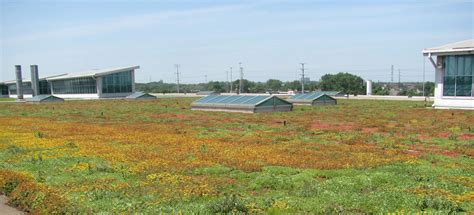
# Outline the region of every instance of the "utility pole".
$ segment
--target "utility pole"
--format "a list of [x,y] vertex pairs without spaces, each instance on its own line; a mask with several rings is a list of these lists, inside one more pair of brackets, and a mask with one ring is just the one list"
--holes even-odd
[[239,94],[240,94],[244,91],[242,90],[243,84],[243,67],[240,65],[243,63],[239,62],[240,71],[240,75],[239,90]]
[[180,76],[179,69],[180,65],[179,64],[175,64],[176,69],[176,73],[177,79],[176,78],[177,84],[177,91],[178,95],[180,93],[179,82],[179,74]]
[[391,82],[393,85],[394,77],[393,79],[394,75],[393,77],[394,73],[394,67],[395,66],[391,65]]
[[398,69],[398,80],[399,90],[401,90],[401,80],[400,82],[401,76],[400,69]]
[[233,84],[232,71],[232,67],[230,67],[230,93],[232,93],[233,89]]
[[229,88],[229,71],[226,71],[226,85],[227,83],[226,92]]
[[305,78],[304,73],[305,69],[304,67],[305,63],[300,63],[302,67],[301,69],[302,73],[302,77],[301,81],[302,87],[302,92],[304,95],[305,90],[304,92],[304,86]]
[[205,83],[209,83],[207,81],[207,75],[205,75]]

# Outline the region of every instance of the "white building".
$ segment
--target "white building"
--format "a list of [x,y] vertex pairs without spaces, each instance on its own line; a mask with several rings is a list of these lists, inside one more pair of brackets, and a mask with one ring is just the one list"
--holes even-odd
[[[125,97],[135,92],[135,70],[141,68],[138,66],[131,66],[118,68],[93,70],[77,73],[69,73],[42,78],[38,79],[39,85],[38,95],[53,95],[62,98],[102,98]],[[17,97],[16,81],[7,81],[0,84],[2,95],[13,98]],[[28,98],[31,97],[33,92],[32,87],[31,80],[23,80],[23,90],[24,98]]]
[[[430,61],[435,68],[435,83],[434,102],[433,106],[436,108],[474,109],[474,39],[470,39],[437,47],[425,49],[422,51],[423,55],[428,57]],[[432,59],[436,55],[436,60]]]

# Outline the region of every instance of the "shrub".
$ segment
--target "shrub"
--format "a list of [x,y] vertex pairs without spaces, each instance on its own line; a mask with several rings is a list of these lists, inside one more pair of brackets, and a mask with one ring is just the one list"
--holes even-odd
[[8,147],[6,151],[10,154],[15,155],[21,153],[23,153],[29,151],[25,149],[17,146],[15,145],[12,145],[8,146]]
[[234,194],[230,194],[232,195],[227,195],[223,198],[208,205],[209,209],[212,213],[223,213],[238,212],[247,213],[249,209],[245,206],[244,202],[241,198]]
[[38,138],[44,138],[46,135],[42,132],[38,131],[34,133],[35,137]]
[[424,211],[428,209],[432,209],[449,212],[450,213],[457,212],[461,212],[465,211],[464,209],[460,207],[457,203],[450,201],[447,199],[441,197],[433,196],[427,195],[429,196],[425,196],[419,201],[417,203],[418,208]]

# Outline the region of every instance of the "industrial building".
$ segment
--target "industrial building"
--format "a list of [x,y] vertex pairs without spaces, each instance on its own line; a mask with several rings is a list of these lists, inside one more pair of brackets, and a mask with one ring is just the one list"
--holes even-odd
[[[138,66],[134,66],[106,69],[99,69],[76,73],[67,73],[59,75],[41,78],[38,77],[38,68],[35,64],[31,66],[31,80],[22,79],[21,68],[18,64],[16,70],[17,80],[0,83],[0,87],[2,92],[2,96],[14,98],[27,98],[39,95],[53,95],[60,98],[108,98],[125,97],[135,92],[135,70],[141,68]],[[21,89],[18,91],[19,85]]]
[[292,111],[293,105],[286,101],[275,96],[261,96],[239,95],[210,95],[193,102],[191,105],[192,110],[218,111],[237,112],[249,113],[270,112],[283,112]]
[[[422,52],[425,57],[426,55],[435,68],[435,83],[434,102],[433,106],[436,108],[449,108],[470,109],[474,109],[474,39],[452,43],[437,47],[425,49]],[[432,58],[436,55],[436,61]]]
[[288,98],[287,101],[293,103],[293,104],[304,105],[320,106],[323,105],[335,105],[337,104],[337,100],[330,96],[322,92],[312,92],[314,93],[298,94],[294,95]]

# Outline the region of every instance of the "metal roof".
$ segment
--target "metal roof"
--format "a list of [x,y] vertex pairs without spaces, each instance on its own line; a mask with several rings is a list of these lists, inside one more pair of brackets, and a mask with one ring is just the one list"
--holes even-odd
[[217,94],[221,94],[214,91],[200,91],[195,94],[200,95],[208,95]]
[[139,98],[144,96],[147,97],[151,98],[151,97],[155,98],[157,97],[150,94],[142,92],[138,92],[138,91],[126,97],[128,99],[134,99]]
[[[61,74],[59,75],[50,76],[44,77],[39,79],[39,81],[48,80],[46,79],[56,77],[58,76],[62,76],[66,74]],[[1,83],[6,84],[16,84],[16,80],[8,80],[10,81],[0,82],[0,85]],[[31,82],[31,80],[29,79],[22,79],[22,82]]]
[[210,95],[208,96],[200,99],[192,103],[197,104],[217,104],[238,105],[243,105],[254,106],[266,101],[267,100],[272,98],[274,96],[263,96],[243,95]]
[[27,102],[38,102],[47,101],[45,100],[53,101],[57,102],[64,101],[64,99],[51,95],[38,95],[36,96],[35,96],[31,98],[26,99]]
[[314,100],[324,95],[327,95],[323,92],[312,92],[314,93],[301,94],[297,94],[288,98],[290,100]]
[[127,67],[123,67],[104,69],[98,69],[87,71],[76,73],[67,73],[62,75],[49,78],[47,78],[48,82],[50,80],[57,80],[68,79],[86,77],[97,77],[106,75],[114,73],[122,72],[132,70],[138,69],[141,67],[137,66],[129,66]]
[[467,54],[474,54],[474,39],[468,39],[470,40],[466,40],[448,44],[436,47],[424,49],[422,52],[425,56],[430,54],[433,55],[446,55]]
[[341,93],[340,91],[317,91],[323,93],[330,96],[335,96]]

